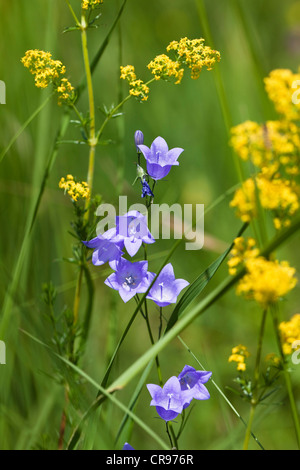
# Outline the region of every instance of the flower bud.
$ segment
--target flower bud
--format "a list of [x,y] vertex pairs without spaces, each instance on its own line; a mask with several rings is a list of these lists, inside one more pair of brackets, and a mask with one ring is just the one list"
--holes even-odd
[[139,151],[138,145],[142,145],[144,142],[144,136],[142,132],[143,131],[137,130],[134,135],[134,137],[136,148],[138,153],[140,153],[140,149]]
[[137,177],[143,179],[146,174],[147,174],[141,166],[137,164]]

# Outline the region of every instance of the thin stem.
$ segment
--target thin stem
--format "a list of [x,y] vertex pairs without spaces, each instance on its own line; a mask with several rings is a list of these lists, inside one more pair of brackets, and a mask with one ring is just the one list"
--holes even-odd
[[286,359],[283,352],[281,340],[279,332],[279,326],[278,311],[276,307],[274,306],[271,311],[272,315],[274,329],[275,333],[282,364],[283,365],[284,377],[288,394],[292,416],[295,430],[298,447],[300,450],[300,426],[298,413],[292,386],[290,375],[287,369]]
[[67,5],[75,21],[76,26],[80,28],[81,26],[79,21],[69,1],[70,0],[66,0]]
[[259,371],[260,367],[262,347],[266,321],[267,314],[268,310],[264,308],[260,329],[258,343],[256,356],[256,360],[254,373],[253,384],[253,396],[251,402],[251,407],[249,419],[243,446],[243,451],[248,449],[252,426],[255,412],[258,401],[258,396],[257,391],[260,372]]
[[[95,113],[94,94],[93,89],[92,76],[90,66],[88,47],[87,38],[87,32],[86,34],[87,25],[85,13],[83,11],[81,18],[81,37],[84,65],[87,83],[88,96],[89,104],[89,145],[90,147],[89,160],[87,182],[89,186],[90,193],[92,193],[94,170],[95,160],[95,151],[97,143],[95,131]],[[88,219],[89,211],[87,210],[85,217],[86,221]],[[89,202],[87,199],[86,205],[86,209],[88,209]]]
[[171,435],[169,429],[169,423],[167,420],[166,425],[166,430],[170,443],[171,448],[173,448],[173,443]]

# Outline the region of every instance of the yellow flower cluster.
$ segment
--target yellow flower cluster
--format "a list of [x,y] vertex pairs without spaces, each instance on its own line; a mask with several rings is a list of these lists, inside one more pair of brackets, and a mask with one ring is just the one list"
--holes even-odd
[[[293,343],[296,341],[300,341],[300,314],[296,314],[289,320],[291,321],[281,322],[279,326],[279,330],[281,338],[283,353],[286,355],[290,355],[293,351]],[[299,344],[297,349],[296,347],[294,350],[298,349],[300,346]]]
[[289,120],[300,120],[300,104],[293,103],[293,94],[295,91],[293,86],[296,81],[300,81],[300,73],[294,74],[290,69],[278,69],[271,71],[268,77],[266,77],[264,81],[266,90],[270,99],[274,104],[276,111],[286,119]]
[[268,96],[274,103],[276,110],[280,115],[280,119],[261,124],[251,121],[247,121],[232,128],[230,143],[236,153],[242,160],[251,162],[258,170],[257,174],[251,178],[247,179],[235,193],[230,205],[236,209],[237,216],[246,222],[250,222],[258,213],[259,206],[271,212],[275,228],[279,229],[289,225],[293,216],[300,209],[300,186],[298,178],[300,174],[300,129],[296,120],[300,120],[300,104],[293,103],[293,89],[295,80],[300,80],[300,74],[293,74],[291,70],[279,69],[271,72],[265,79],[265,85]]
[[94,7],[99,5],[103,3],[103,0],[82,0],[82,9],[86,10],[90,7]]
[[245,261],[246,273],[244,277],[238,283],[236,291],[238,295],[244,295],[246,299],[254,300],[265,308],[275,303],[295,287],[297,280],[295,277],[295,269],[290,267],[289,263],[285,261],[281,262],[268,260],[261,256],[250,258]]
[[230,143],[234,150],[241,159],[245,161],[250,161],[257,167],[261,169],[272,164],[277,171],[281,167],[283,171],[289,175],[300,175],[300,132],[298,127],[294,122],[284,121],[268,121],[262,125],[252,121],[247,121],[232,128]]
[[259,250],[256,246],[256,242],[255,239],[250,237],[246,241],[243,237],[239,237],[234,240],[234,246],[231,252],[231,257],[228,262],[229,274],[235,275],[239,266],[247,260],[259,256]]
[[130,89],[129,91],[130,95],[134,96],[135,97],[140,101],[147,101],[149,92],[149,88],[141,79],[137,79],[134,66],[130,65],[126,65],[128,66],[121,66],[120,69],[121,73],[120,78],[128,81]]
[[167,47],[167,51],[175,51],[177,57],[177,61],[181,64],[186,65],[191,71],[191,78],[195,79],[199,78],[202,68],[205,67],[211,71],[216,62],[220,61],[220,52],[212,49],[208,46],[204,46],[204,40],[203,38],[191,40],[185,37],[179,40],[181,41],[172,41]]
[[255,177],[247,179],[236,192],[230,204],[231,207],[236,208],[236,214],[243,222],[250,222],[258,213],[258,203],[263,208],[273,212],[273,222],[276,229],[280,229],[283,226],[289,226],[291,217],[299,210],[299,187],[292,181],[278,177],[271,179],[268,170],[264,170]]
[[149,63],[147,67],[151,70],[156,80],[162,79],[167,80],[171,78],[175,78],[175,84],[179,84],[181,82],[183,75],[185,69],[181,68],[179,62],[172,61],[166,54],[162,54],[157,56]]
[[246,369],[246,364],[245,360],[250,356],[250,354],[247,350],[247,348],[243,345],[239,345],[233,348],[232,349],[231,354],[228,360],[228,362],[236,362],[237,364],[237,370],[240,371],[245,371]]
[[61,104],[73,98],[73,91],[74,89],[68,80],[64,76],[67,70],[60,60],[53,60],[51,53],[39,50],[28,50],[25,55],[21,60],[23,64],[35,78],[35,85],[39,88],[47,88],[52,83],[56,92],[58,93],[58,102]]
[[184,71],[184,66],[189,68],[191,71],[191,78],[195,79],[199,78],[201,71],[205,66],[208,71],[212,69],[216,62],[220,60],[220,53],[204,45],[204,39],[193,39],[191,40],[185,37],[177,41],[172,41],[166,48],[167,52],[174,51],[176,56],[175,61],[165,54],[158,55],[148,64],[148,68],[157,80],[162,79],[167,80],[171,78],[175,78],[175,84],[179,84],[182,79]]
[[77,201],[79,197],[80,198],[85,199],[89,199],[90,195],[90,190],[87,183],[85,182],[77,182],[75,181],[73,176],[69,174],[65,177],[67,178],[62,177],[59,183],[59,187],[65,191],[71,198],[73,201]]

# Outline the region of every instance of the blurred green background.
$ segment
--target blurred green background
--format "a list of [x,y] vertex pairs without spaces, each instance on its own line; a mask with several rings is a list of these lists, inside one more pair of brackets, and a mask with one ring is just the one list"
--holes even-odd
[[[148,102],[141,104],[133,99],[124,106],[124,116],[109,123],[103,138],[112,140],[113,144],[98,147],[94,187],[106,202],[117,204],[119,194],[127,195],[129,204],[140,202],[140,186],[134,186],[136,156],[133,137],[136,129],[143,130],[146,146],[159,135],[165,138],[170,147],[184,147],[179,164],[156,188],[156,202],[210,204],[239,181],[234,157],[228,143],[228,127],[249,119],[260,122],[277,117],[264,92],[263,79],[273,68],[290,68],[297,72],[300,46],[300,1],[258,0],[199,1],[193,0],[154,1],[130,0],[93,77],[96,107],[115,105],[128,91],[127,84],[119,79],[119,65],[135,65],[137,75],[145,81],[151,78],[146,66],[153,57],[164,52],[169,42],[186,36],[190,38],[204,37],[207,43],[221,52],[221,61],[215,72],[203,71],[198,81],[192,81],[186,73],[180,86],[158,81],[152,85]],[[13,299],[8,328],[2,338],[7,347],[7,365],[0,365],[0,449],[56,448],[64,399],[64,388],[56,381],[56,363],[46,350],[22,333],[22,328],[45,342],[51,342],[51,330],[41,297],[43,283],[52,280],[58,291],[56,307],[59,312],[67,305],[72,306],[76,277],[74,267],[61,259],[72,255],[72,238],[69,233],[72,216],[72,204],[58,187],[59,179],[69,173],[82,180],[86,180],[88,155],[86,146],[61,144],[47,183],[26,251],[16,294]],[[72,25],[72,18],[63,0],[0,0],[0,79],[6,83],[6,105],[0,105],[0,154],[27,119],[45,99],[48,92],[35,89],[32,77],[19,61],[28,49],[47,49],[65,64],[70,81],[76,86],[84,75],[79,32],[62,33],[65,28]],[[1,284],[0,295],[2,306],[19,256],[29,215],[59,126],[62,110],[53,99],[22,133],[0,163]],[[240,343],[246,344],[250,352],[249,369],[253,366],[261,313],[255,304],[247,303],[230,292],[181,334],[183,338],[244,418],[248,419],[249,406],[225,388],[234,385],[235,367],[227,361],[232,347]],[[129,319],[134,302],[124,305],[116,292],[103,285],[108,269],[92,267],[96,291],[91,330],[86,352],[81,367],[100,383],[106,368],[107,360]],[[181,449],[240,449],[243,441],[244,427],[210,382],[211,400],[196,403],[180,442]],[[183,244],[171,258],[177,276],[192,281],[224,250],[237,234],[241,224],[229,207],[228,197],[205,217],[206,244],[203,250],[185,252]],[[266,449],[295,449],[296,441],[284,383],[280,383],[278,390],[267,405],[258,410],[253,429]],[[80,448],[111,449],[122,415],[119,411],[107,404],[100,418],[97,413],[87,422]],[[113,377],[122,372],[150,346],[143,319],[138,317],[121,349]],[[179,341],[173,341],[160,356],[164,380],[179,373],[185,364],[198,366]],[[88,31],[90,57],[95,54],[108,32],[122,2],[116,0],[104,1],[98,29]],[[96,393],[87,383],[75,384],[65,437],[69,438],[72,429],[94,398]],[[134,412],[165,439],[164,426],[156,417],[145,387]],[[278,256],[297,267],[300,262],[298,235],[278,251]],[[280,306],[282,319],[287,319],[299,311],[299,284]],[[161,240],[151,247],[151,271],[158,269],[165,252],[172,246],[173,240]],[[156,444],[135,425],[129,442],[137,449],[154,449]],[[271,322],[268,318],[263,354],[276,352],[276,342]],[[202,294],[201,299],[228,274],[224,264]],[[300,398],[300,369],[295,367],[292,376],[298,407]],[[124,403],[128,403],[138,378],[117,396]],[[66,141],[81,138],[77,127],[70,125],[65,136]],[[77,105],[84,113],[87,109],[87,96],[85,92]],[[151,313],[154,329],[158,324],[158,312],[154,306]],[[154,369],[147,382],[158,382]],[[103,121],[100,109],[96,116],[97,126]],[[79,0],[71,4],[79,12]],[[168,316],[173,308],[167,307],[163,312]],[[208,18],[208,33],[202,6]],[[251,449],[258,446],[252,440]]]

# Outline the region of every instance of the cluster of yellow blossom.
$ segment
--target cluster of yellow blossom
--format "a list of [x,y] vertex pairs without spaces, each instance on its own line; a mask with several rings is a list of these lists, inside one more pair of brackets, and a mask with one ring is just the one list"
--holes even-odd
[[158,55],[148,64],[148,68],[157,80],[162,79],[167,80],[171,78],[175,78],[175,84],[179,84],[182,79],[184,71],[184,66],[188,67],[191,71],[191,78],[195,79],[199,78],[201,71],[205,66],[208,71],[212,69],[216,62],[220,60],[220,52],[213,50],[208,46],[204,46],[204,39],[189,39],[185,37],[177,41],[172,41],[166,48],[167,52],[174,51],[176,58],[173,60],[165,54]]
[[300,129],[298,123],[300,116],[300,104],[293,102],[293,89],[297,80],[300,86],[300,73],[294,75],[292,71],[285,69],[278,69],[271,72],[265,79],[265,87],[270,100],[274,102],[275,108],[280,115],[280,119],[261,124],[251,121],[247,121],[232,128],[230,143],[237,155],[244,161],[250,161],[258,170],[256,175],[246,180],[235,193],[230,205],[236,209],[237,216],[245,222],[249,222],[258,215],[258,206],[271,212],[275,228],[279,229],[289,225],[292,217],[300,209],[300,185],[297,179],[300,174]]
[[67,178],[62,177],[59,183],[59,187],[65,191],[71,198],[73,201],[77,201],[79,197],[80,198],[85,199],[89,199],[90,195],[90,191],[87,183],[85,182],[77,182],[75,181],[73,176],[69,174],[65,177]]
[[149,63],[147,67],[151,70],[154,75],[156,80],[162,79],[167,80],[171,78],[175,78],[175,84],[179,84],[181,82],[183,75],[185,69],[181,68],[179,62],[172,61],[166,54],[162,54],[157,56]]
[[172,41],[167,47],[167,51],[175,51],[177,57],[177,61],[181,64],[186,65],[191,71],[191,78],[196,80],[199,76],[203,67],[208,68],[206,69],[211,71],[216,62],[220,61],[220,52],[212,49],[208,46],[205,46],[204,43],[205,42],[203,38],[197,39],[189,39],[185,37],[179,40],[181,41]]
[[231,354],[228,360],[228,362],[236,362],[237,364],[237,370],[240,371],[244,371],[246,370],[246,366],[245,359],[249,357],[251,355],[250,354],[247,349],[244,345],[239,345],[233,348],[232,349]]
[[264,209],[272,211],[273,215],[273,222],[276,229],[280,229],[283,226],[289,226],[291,217],[299,210],[299,194],[300,196],[299,186],[293,181],[277,177],[271,179],[267,167],[255,177],[247,179],[235,193],[230,205],[231,207],[236,208],[236,214],[243,222],[250,222],[258,213],[258,203]]
[[120,78],[128,81],[130,89],[129,91],[130,95],[134,96],[135,97],[140,101],[146,101],[148,98],[149,91],[149,87],[140,79],[136,78],[135,70],[134,66],[130,65],[126,65],[128,66],[121,66],[120,69],[121,73]]
[[246,273],[238,283],[236,291],[238,295],[243,295],[247,299],[256,301],[264,308],[265,308],[275,303],[295,287],[297,280],[295,276],[296,270],[290,266],[288,262],[284,261],[280,262],[276,260],[274,261],[266,259],[261,256],[250,258],[245,261]]
[[94,7],[99,5],[103,3],[103,0],[82,0],[82,9],[86,10],[90,7]]
[[293,99],[293,95],[295,91],[295,83],[300,84],[300,73],[294,74],[290,69],[276,69],[270,72],[269,76],[264,79],[265,87],[269,98],[274,104],[276,111],[286,119],[289,120],[300,120],[300,103],[297,104]]
[[300,132],[299,128],[294,122],[284,121],[268,121],[262,125],[252,121],[247,121],[232,128],[230,144],[241,159],[245,161],[251,161],[254,165],[260,169],[271,164],[278,170],[282,167],[282,170],[289,175],[296,175],[300,174]]
[[276,302],[294,288],[297,282],[295,275],[296,270],[289,266],[288,262],[284,261],[280,262],[276,260],[269,260],[260,255],[259,249],[256,246],[256,240],[250,237],[246,241],[242,236],[235,239],[231,257],[228,262],[229,272],[231,275],[235,275],[239,266],[245,266],[246,273],[238,283],[236,289],[237,295],[243,295],[247,299],[254,300],[265,308]]
[[[286,356],[292,354],[292,352],[300,347],[300,314],[295,314],[290,320],[285,322],[281,322],[279,326],[279,330],[281,338],[283,352]],[[299,341],[298,347],[293,348],[293,344],[295,341]]]
[[235,275],[239,266],[247,260],[259,256],[259,250],[256,246],[256,242],[254,238],[251,237],[246,240],[242,237],[237,237],[234,241],[234,246],[231,252],[231,256],[228,262],[229,272],[231,275]]
[[58,93],[58,102],[61,104],[73,98],[73,88],[68,79],[64,77],[66,69],[60,60],[53,60],[51,53],[40,50],[28,50],[25,55],[21,60],[23,64],[35,78],[35,85],[39,88],[47,88],[52,83],[56,92]]

